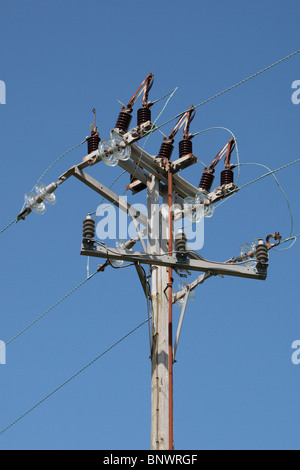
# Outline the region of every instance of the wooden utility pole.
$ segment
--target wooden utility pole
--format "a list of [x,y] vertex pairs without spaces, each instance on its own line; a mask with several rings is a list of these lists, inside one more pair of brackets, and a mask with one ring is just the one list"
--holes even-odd
[[[172,376],[170,368],[170,338],[170,326],[168,313],[169,303],[169,297],[170,293],[168,288],[169,276],[167,266],[154,266],[152,268],[152,338],[151,359],[152,367],[151,390],[151,448],[154,450],[166,450],[173,449],[173,387]],[[168,219],[163,216],[160,210],[159,199],[159,180],[153,176],[148,184],[148,254],[163,254],[168,252]],[[167,201],[167,194],[163,198],[165,204]],[[171,368],[172,366],[172,356],[171,358]]]

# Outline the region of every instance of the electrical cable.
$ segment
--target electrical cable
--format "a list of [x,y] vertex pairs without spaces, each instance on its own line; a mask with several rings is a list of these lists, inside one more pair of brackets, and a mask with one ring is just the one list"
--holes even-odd
[[[86,139],[75,146],[71,148],[58,157],[44,172],[39,178],[36,183],[37,184],[41,181],[46,174],[50,171],[53,166],[57,163],[66,155],[78,147],[85,143],[87,139],[85,138]],[[0,235],[1,234],[4,232],[11,226],[15,223],[16,223],[18,219],[16,218],[12,221],[5,227],[0,231]],[[25,203],[24,203],[20,212],[22,212],[23,211],[25,207]],[[34,188],[33,186],[32,191]]]
[[276,251],[284,251],[289,249],[295,244],[297,240],[300,236],[300,234],[297,235],[293,236],[292,236],[286,239],[284,239],[280,241],[280,245],[287,242],[292,241],[291,245],[289,247],[285,248],[276,248]]
[[[287,60],[291,58],[300,52],[300,50],[298,50],[281,59],[259,71],[237,83],[209,98],[195,106],[194,107],[195,109],[204,105],[230,91],[243,84],[256,77],[278,65]],[[162,124],[154,130],[147,131],[149,132],[147,133],[151,133],[168,124],[174,120],[177,119],[187,112],[189,110],[186,110],[170,119],[164,123]]]
[[[219,207],[233,196],[242,189],[261,180],[262,179],[284,169],[296,163],[300,162],[300,158],[287,164],[274,170],[271,170],[267,173],[243,185],[238,188],[234,189],[229,193],[228,197],[215,206],[215,209]],[[276,184],[278,184],[287,200],[288,200],[286,195],[282,188],[281,187],[277,179],[276,179],[278,183]],[[258,165],[264,166],[265,165],[257,164]],[[290,204],[288,203],[289,208],[290,208]],[[252,164],[255,165],[255,163]]]
[[0,350],[6,347],[16,339],[24,333],[31,327],[44,317],[47,314],[51,311],[81,287],[88,281],[94,277],[99,271],[97,270],[87,278],[65,295],[58,301],[39,316],[24,328],[12,338],[1,347]]
[[[204,101],[193,107],[196,108],[195,109],[207,103],[228,92],[245,83],[254,78],[271,69],[285,61],[291,58],[300,52],[300,50],[298,50],[281,59],[259,71],[252,75],[224,90]],[[148,133],[147,139],[149,135],[167,124],[180,117],[189,110],[187,110],[175,116],[169,120],[154,129],[151,129]],[[86,140],[86,139],[76,146],[72,148],[60,156],[43,174],[41,178],[64,156],[71,151],[77,147],[83,144]],[[155,121],[156,123],[159,118],[164,110],[169,101],[174,94],[178,87],[173,90],[173,91],[166,95],[167,97],[170,93],[169,99],[161,112]],[[14,220],[0,232],[1,235],[4,231],[8,228],[16,221]],[[157,100],[158,102],[165,97],[165,96]]]
[[[55,165],[65,156],[69,153],[85,143],[87,140],[87,138],[86,137],[83,141],[69,149],[57,158],[43,173],[38,179],[35,185],[37,185],[52,168]],[[22,208],[20,212],[22,212],[23,211],[25,207],[25,203],[24,203]],[[33,192],[33,190],[35,186],[33,186],[32,190]]]
[[17,218],[16,218],[12,221],[5,227],[0,231],[0,235],[1,234],[7,230],[10,226],[17,222]]
[[[276,182],[286,201],[290,215],[291,221],[290,235],[288,236],[291,236],[293,231],[294,221],[293,215],[290,203],[288,198],[279,181],[275,175],[274,173],[273,176]],[[262,167],[266,169],[270,172],[272,172],[272,170],[268,167],[265,165],[258,163],[241,163],[240,166],[243,165],[253,165]]]
[[[200,255],[196,252],[192,250],[188,250],[186,251],[170,251],[160,254],[155,254],[155,257],[163,257],[168,255],[177,254],[175,255],[180,254],[180,255],[184,254],[189,255],[189,253],[195,253],[199,259],[206,262],[211,263],[222,265],[226,265],[229,263],[227,262],[221,262],[208,260]],[[101,246],[106,250],[109,263],[111,264],[111,261],[110,261],[108,252],[110,251],[111,253],[116,254],[117,249],[113,249],[109,247],[103,242],[96,241],[94,242],[98,244]],[[132,263],[125,266],[116,267],[112,266],[116,269],[124,268],[127,267],[135,265],[135,263]],[[234,263],[236,264],[244,264],[244,261],[242,262]]]
[[83,367],[77,372],[59,386],[57,387],[28,410],[7,426],[2,430],[0,431],[0,435],[4,434],[8,430],[18,423],[18,422],[29,414],[57,392],[77,377],[86,370],[97,361],[114,348],[126,339],[140,328],[145,324],[148,323],[151,317],[149,317],[136,327],[130,331],[94,359],[87,364]]
[[151,106],[157,103],[167,97],[172,94],[176,91],[178,87],[176,88],[175,88],[166,94],[164,95],[160,98],[154,101],[149,103],[150,105],[151,103]]

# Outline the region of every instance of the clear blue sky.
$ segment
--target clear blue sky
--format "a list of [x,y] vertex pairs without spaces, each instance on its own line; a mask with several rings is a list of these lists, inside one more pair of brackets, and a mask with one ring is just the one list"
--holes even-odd
[[[1,76],[7,87],[7,105],[0,105],[1,141],[1,228],[11,221],[21,209],[24,196],[47,167],[66,150],[82,141],[88,134],[92,117],[91,108],[96,107],[101,137],[108,137],[120,110],[119,100],[127,102],[146,75],[153,71],[156,80],[151,92],[152,101],[178,86],[178,90],[160,119],[160,123],[299,49],[299,2],[278,0],[144,1],[133,0],[91,1],[3,1],[0,6]],[[272,251],[268,279],[264,282],[230,278],[213,278],[197,289],[195,302],[188,305],[174,368],[174,436],[176,449],[299,449],[299,409],[300,368],[291,363],[291,343],[300,338],[299,301],[299,247],[297,243],[289,251]],[[83,287],[7,347],[7,365],[1,365],[0,429],[7,426],[69,377],[146,318],[146,303],[134,269],[99,273]],[[0,437],[1,449],[150,449],[150,372],[148,329],[144,326]],[[34,214],[1,234],[1,318],[0,339],[7,341],[78,284],[86,278],[86,259],[79,255],[82,236],[82,222],[88,211],[96,210],[100,198],[76,180],[70,180],[57,191],[58,205],[49,208],[43,218]],[[195,132],[214,126],[228,127],[238,139],[241,162],[254,162],[276,168],[298,158],[300,105],[291,104],[292,82],[300,79],[299,55],[198,109],[191,131]],[[240,244],[278,230],[286,238],[290,233],[290,217],[286,202],[272,176],[246,188],[219,208],[205,226],[205,244],[201,253],[209,259],[223,261],[238,254]],[[299,197],[299,164],[276,174],[291,203],[294,216],[294,235],[300,232]],[[218,129],[194,138],[194,153],[207,164],[231,136]],[[44,182],[50,183],[87,153],[85,144],[61,160],[46,176]],[[100,164],[90,172],[108,187],[121,170]],[[240,183],[244,184],[266,172],[262,167],[242,166]],[[202,171],[200,163],[183,174],[194,184],[198,184]],[[157,153],[162,137],[158,134],[147,140],[146,149],[153,154]],[[125,174],[113,187],[120,195],[129,181]],[[129,200],[145,203],[145,192],[141,194]],[[163,105],[161,101],[152,111],[156,117]],[[176,328],[180,313],[177,308],[173,313]],[[90,268],[92,273],[99,264],[93,259]]]

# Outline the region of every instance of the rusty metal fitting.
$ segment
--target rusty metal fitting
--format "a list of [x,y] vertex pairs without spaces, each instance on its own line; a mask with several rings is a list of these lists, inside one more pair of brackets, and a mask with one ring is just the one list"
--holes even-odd
[[[266,243],[269,248],[272,248],[279,245],[281,241],[282,237],[279,233],[280,232],[275,232],[275,233],[268,235],[266,239]],[[270,239],[272,239],[276,240],[276,243],[270,243]]]

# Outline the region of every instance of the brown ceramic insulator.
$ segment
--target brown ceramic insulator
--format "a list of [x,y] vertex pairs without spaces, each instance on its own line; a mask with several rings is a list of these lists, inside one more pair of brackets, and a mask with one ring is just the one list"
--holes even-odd
[[212,173],[204,172],[201,179],[199,186],[199,189],[202,189],[208,192],[210,192],[214,179],[214,175]]
[[100,141],[100,137],[97,135],[92,135],[94,136],[90,136],[87,140],[88,146],[88,154],[89,154],[97,150],[99,146]]
[[143,108],[138,109],[137,114],[137,122],[138,126],[146,122],[151,121],[151,112],[150,108],[143,107]]
[[172,153],[174,148],[172,144],[168,142],[163,142],[161,145],[161,147],[158,156],[160,158],[165,158],[169,160],[170,160]]
[[116,128],[124,132],[125,133],[128,131],[130,123],[132,119],[132,115],[126,112],[120,112],[115,128]]
[[193,148],[192,141],[188,139],[184,139],[179,142],[179,158],[180,158],[186,155],[194,153],[193,152]]
[[232,170],[230,169],[226,169],[221,172],[221,186],[226,185],[233,183],[234,183],[234,174]]

